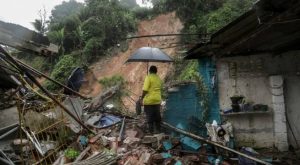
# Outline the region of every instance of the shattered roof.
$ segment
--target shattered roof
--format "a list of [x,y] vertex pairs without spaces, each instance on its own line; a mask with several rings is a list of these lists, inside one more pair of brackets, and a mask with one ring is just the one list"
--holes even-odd
[[295,0],[261,0],[255,4],[253,8],[215,33],[211,37],[210,42],[203,44],[199,44],[187,52],[185,59],[195,59],[208,56],[227,57],[232,56],[248,55],[262,53],[279,53],[291,50],[299,50],[300,48],[298,44],[300,40],[300,2]]

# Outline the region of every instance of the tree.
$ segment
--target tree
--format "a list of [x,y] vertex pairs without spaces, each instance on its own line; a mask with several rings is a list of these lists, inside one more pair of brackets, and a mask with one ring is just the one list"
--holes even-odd
[[137,7],[139,7],[137,3],[136,4],[136,0],[121,0],[120,2],[121,6],[122,6],[126,8],[131,9]]
[[85,6],[81,3],[79,3],[74,0],[71,0],[67,2],[63,0],[62,4],[55,6],[53,10],[51,11],[50,22],[50,27],[48,27],[52,30],[57,30],[61,29],[64,25],[65,20],[69,17],[69,16],[78,14],[84,7]]
[[87,7],[90,12],[90,18],[83,23],[83,30],[85,34],[86,41],[88,41],[88,38],[94,37],[98,37],[102,40],[103,37],[103,49],[106,49],[116,44],[130,32],[134,32],[136,25],[136,21],[132,12],[127,9],[123,8],[118,0],[113,1],[111,0],[104,0],[100,1],[96,0],[87,0]]
[[[95,58],[104,54],[110,48],[114,46],[124,38],[128,35],[127,34],[134,31],[136,27],[136,20],[133,12],[128,9],[121,6],[119,0],[86,0],[86,4],[85,6],[73,0],[68,1],[70,2],[64,2],[60,5],[57,6],[51,11],[52,15],[50,18],[49,31],[47,35],[51,41],[59,46],[59,57],[56,58],[57,62],[51,73],[51,77],[62,82],[74,67],[93,62]],[[47,81],[46,86],[50,89],[57,89],[57,86]]]
[[52,31],[48,32],[47,35],[49,39],[52,43],[57,44],[59,48],[59,53],[57,54],[62,55],[64,54],[63,40],[64,42],[64,28],[59,29],[61,30]]
[[76,48],[77,48],[81,40],[77,34],[78,29],[81,23],[81,22],[78,17],[79,16],[74,15],[67,17],[64,23],[64,36],[63,45],[65,52],[65,53],[69,53]]
[[31,23],[36,31],[41,34],[44,35],[46,33],[47,29],[47,25],[48,21],[47,22],[46,17],[47,13],[45,8],[43,8],[43,11],[41,10],[40,9],[38,13],[39,19],[35,19],[34,22]]
[[225,26],[230,22],[237,18],[238,17],[245,12],[249,10],[252,5],[253,0],[227,0],[220,8],[212,12],[211,12],[204,16],[199,18],[197,25],[198,23],[199,27],[197,28],[202,29],[206,31],[204,32],[213,33]]
[[[72,70],[76,68],[76,67],[80,67],[80,64],[78,58],[76,58],[77,54],[74,53],[74,54],[65,55],[61,56],[60,60],[56,63],[52,72],[51,73],[50,77],[56,80],[61,83],[65,84],[66,81],[68,76],[71,74]],[[56,84],[50,81],[46,81],[46,88],[50,90],[55,90],[59,89],[59,86]]]

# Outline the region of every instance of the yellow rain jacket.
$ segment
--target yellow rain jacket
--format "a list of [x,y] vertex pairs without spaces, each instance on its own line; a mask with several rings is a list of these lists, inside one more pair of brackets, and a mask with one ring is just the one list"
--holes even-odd
[[157,74],[151,73],[150,74],[146,76],[143,87],[143,91],[147,91],[147,93],[144,98],[143,101],[144,105],[156,105],[161,103],[161,97],[162,81]]

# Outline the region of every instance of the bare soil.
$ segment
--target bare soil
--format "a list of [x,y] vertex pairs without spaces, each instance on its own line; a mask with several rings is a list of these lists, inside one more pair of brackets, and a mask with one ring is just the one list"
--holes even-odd
[[[128,47],[127,51],[123,52],[119,52],[114,55],[108,56],[108,55],[93,64],[89,68],[91,70],[86,73],[86,78],[87,82],[83,86],[80,92],[84,94],[88,95],[92,97],[96,96],[101,93],[102,89],[98,81],[99,80],[105,77],[110,77],[114,75],[121,75],[128,83],[127,89],[133,93],[129,93],[134,100],[138,99],[142,92],[143,81],[147,73],[147,63],[138,62],[128,63],[125,64],[126,60],[139,48],[147,46],[160,48],[167,47],[170,43],[174,43],[178,42],[178,37],[173,36],[171,37],[161,37],[143,38],[135,39],[128,41]],[[167,14],[161,15],[151,20],[141,21],[138,25],[138,31],[135,35],[165,34],[170,33],[179,33],[183,27],[181,21],[177,18],[175,12]],[[149,65],[156,65],[158,68],[158,72],[159,76],[163,79],[171,72],[173,68],[172,64],[164,63],[149,63]],[[129,98],[124,98],[124,103],[126,107],[130,110],[134,110],[135,105],[133,103]],[[175,48],[169,48],[167,49],[163,49],[163,51],[172,57],[176,55]]]

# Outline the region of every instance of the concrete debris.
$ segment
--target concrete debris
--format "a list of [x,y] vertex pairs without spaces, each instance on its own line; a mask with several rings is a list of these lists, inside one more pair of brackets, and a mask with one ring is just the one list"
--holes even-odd
[[138,132],[133,130],[126,130],[125,132],[126,136],[132,138],[136,137]]
[[[143,113],[134,117],[124,115],[118,111],[112,103],[105,106],[107,100],[113,96],[119,89],[119,86],[115,86],[97,97],[90,102],[86,102],[78,97],[70,96],[65,96],[61,98],[62,106],[55,106],[46,99],[31,93],[26,94],[26,99],[23,100],[19,110],[21,117],[20,124],[5,128],[5,131],[0,131],[0,140],[9,137],[13,134],[17,135],[9,142],[13,149],[6,149],[4,154],[0,157],[0,161],[7,162],[12,162],[16,164],[49,164],[60,165],[64,164],[75,165],[107,165],[111,164],[126,165],[184,165],[219,164],[256,163],[269,164],[264,161],[254,157],[262,155],[249,148],[243,148],[240,153],[230,147],[231,141],[233,137],[232,126],[229,122],[219,126],[215,121],[213,124],[206,124],[208,138],[201,137],[190,132],[186,132],[172,126],[163,131],[165,133],[153,134],[146,133],[146,119]],[[227,150],[235,154],[228,154]]]
[[123,143],[131,145],[135,143],[136,142],[140,142],[141,139],[133,137],[127,137],[123,142]]
[[[92,134],[78,125],[78,129],[70,129],[74,133],[69,137],[65,137],[71,142],[66,145],[67,149],[60,149],[55,154],[55,159],[50,162],[56,165],[67,164],[74,165],[95,164],[142,165],[150,164],[157,165],[178,165],[185,164],[189,165],[208,164],[234,164],[248,162],[255,163],[255,161],[236,155],[229,155],[223,150],[216,149],[214,145],[201,143],[202,141],[194,137],[176,133],[163,133],[151,135],[144,132],[146,127],[145,116],[141,115],[137,118],[121,115],[116,113],[104,112],[89,112],[83,109],[82,100],[68,99],[68,103],[64,102],[65,105],[70,107],[73,114],[90,128],[96,134]],[[44,158],[59,146],[59,139],[54,140],[51,136],[58,133],[58,130],[53,130],[43,133],[44,135],[37,133],[38,127],[21,127],[25,136],[13,139],[12,143],[15,148],[21,148],[14,157],[7,154],[12,161],[16,161],[18,159],[22,159],[20,155],[22,155],[26,162],[38,162],[29,154],[35,153]],[[220,126],[213,124],[206,124],[209,137],[214,142],[219,144],[228,146],[229,141],[232,136],[232,127],[229,122]],[[35,114],[37,118],[35,118],[36,123],[41,123],[44,119],[44,123],[52,125],[55,124],[55,120],[60,117],[57,113],[45,111],[42,112],[28,111],[28,115]],[[241,152],[250,156],[254,156],[261,155],[256,153],[250,148],[245,148]],[[62,124],[67,125],[71,123],[75,125],[76,121],[68,117]],[[28,121],[25,123],[29,126],[33,125],[33,121]],[[99,123],[101,123],[103,127],[96,127]],[[15,126],[9,129],[19,128]],[[28,116],[27,120],[32,119]]]
[[229,146],[230,145],[230,141],[233,137],[233,131],[232,124],[229,122],[224,123],[226,124],[221,125],[217,125],[215,121],[213,124],[207,123],[206,124],[207,131],[210,138],[212,142],[217,142],[225,146]]

